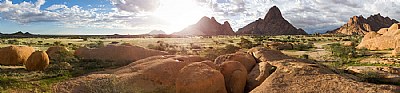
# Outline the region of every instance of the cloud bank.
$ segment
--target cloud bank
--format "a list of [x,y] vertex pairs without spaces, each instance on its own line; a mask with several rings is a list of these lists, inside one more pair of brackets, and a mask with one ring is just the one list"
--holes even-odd
[[[205,16],[214,16],[220,22],[229,21],[234,29],[236,30],[259,18],[264,18],[269,8],[275,5],[280,8],[285,18],[296,27],[305,29],[307,33],[323,32],[337,28],[346,23],[349,18],[356,15],[362,15],[366,17],[373,14],[381,13],[381,15],[386,16],[399,20],[400,9],[396,9],[400,7],[400,3],[396,0],[192,0],[195,2],[201,7],[209,11]],[[40,7],[47,2],[44,0],[39,0],[36,2],[24,2],[15,4],[8,0],[0,2],[0,18],[22,24],[28,24],[36,22],[53,22],[65,27],[77,28],[82,27],[106,28],[115,29],[147,30],[150,31],[154,29],[163,28],[168,24],[161,21],[156,17],[151,15],[153,11],[157,11],[164,2],[173,2],[179,4],[178,0],[166,0],[161,2],[161,0],[110,0],[110,4],[114,6],[111,11],[103,12],[101,8],[84,9],[80,6],[77,5],[68,7],[68,6],[61,4],[56,4],[43,8]],[[191,7],[187,7],[187,9],[191,9]]]

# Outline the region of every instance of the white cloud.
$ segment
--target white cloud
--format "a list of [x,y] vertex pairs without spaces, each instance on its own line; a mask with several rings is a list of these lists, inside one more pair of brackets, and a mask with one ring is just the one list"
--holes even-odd
[[[35,22],[53,22],[61,26],[69,28],[91,27],[96,28],[119,29],[144,29],[141,27],[136,27],[139,25],[155,24],[160,23],[153,20],[147,20],[150,18],[143,18],[148,15],[140,15],[136,13],[120,11],[104,12],[96,12],[103,9],[99,8],[94,8],[86,10],[77,5],[70,7],[60,4],[52,5],[44,10],[40,10],[40,7],[44,4],[45,0],[40,0],[34,3],[27,2],[23,2],[18,4],[12,4],[12,1],[5,1],[0,3],[0,14],[3,19],[10,20],[22,24],[27,24]],[[146,27],[151,27],[150,25]]]
[[46,8],[46,10],[51,10],[64,9],[69,8],[65,5],[57,4],[53,5],[49,6],[51,7]]
[[[356,15],[362,15],[366,17],[373,14],[380,13],[384,16],[388,16],[399,20],[400,9],[396,9],[400,6],[399,0],[194,0],[202,7],[207,8],[209,13],[205,14],[205,16],[214,16],[219,22],[228,21],[230,22],[232,27],[236,30],[260,18],[264,18],[269,8],[275,5],[279,7],[284,17],[295,26],[304,29],[310,33],[319,32],[323,32],[334,29],[346,23],[349,18]],[[158,8],[163,7],[161,3],[168,2],[179,4],[178,0],[110,0],[112,4],[116,8],[110,8],[111,12],[99,12],[105,6],[97,5],[101,8],[83,9],[79,6],[74,6],[68,7],[62,4],[54,5],[45,8],[45,10],[40,10],[40,7],[46,2],[43,0],[39,0],[33,3],[28,2],[24,2],[17,4],[12,4],[12,1],[8,0],[1,0],[0,9],[1,18],[24,24],[35,22],[53,22],[57,23],[61,26],[76,28],[83,27],[108,28],[113,29],[138,29],[142,30],[146,28],[150,30],[154,29],[167,28],[164,22],[162,22],[156,17],[149,15],[153,12],[157,12]],[[188,7],[181,10],[189,11],[194,7]]]
[[[139,12],[143,11],[145,12],[149,11],[153,11],[157,9],[160,4],[160,0],[111,0],[112,4],[121,10],[131,12]],[[178,3],[180,2],[175,2]]]

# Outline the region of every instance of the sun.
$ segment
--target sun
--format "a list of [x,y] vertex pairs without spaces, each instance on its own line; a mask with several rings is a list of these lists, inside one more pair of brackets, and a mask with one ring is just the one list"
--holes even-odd
[[158,18],[167,23],[168,23],[167,27],[163,29],[166,33],[170,33],[177,32],[183,29],[188,26],[196,23],[201,17],[209,15],[208,14],[208,9],[204,7],[202,7],[194,0],[161,0],[161,2],[159,8],[155,11],[154,11],[152,15]]

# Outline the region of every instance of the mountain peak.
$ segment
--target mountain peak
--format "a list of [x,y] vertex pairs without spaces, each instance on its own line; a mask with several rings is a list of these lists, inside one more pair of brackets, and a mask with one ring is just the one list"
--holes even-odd
[[264,19],[264,20],[275,19],[283,19],[280,9],[276,6],[274,6],[270,8]]
[[244,27],[239,29],[237,32],[237,34],[244,34],[263,35],[305,35],[307,34],[304,30],[300,29],[298,29],[291,24],[286,20],[283,17],[281,12],[278,7],[274,6],[270,8],[264,19],[259,18],[259,19],[249,24]]
[[200,19],[197,23],[186,28],[179,32],[173,33],[175,35],[235,35],[235,33],[232,29],[230,25],[227,21],[222,24],[218,23],[214,17],[209,18],[209,17],[204,16],[204,17]]

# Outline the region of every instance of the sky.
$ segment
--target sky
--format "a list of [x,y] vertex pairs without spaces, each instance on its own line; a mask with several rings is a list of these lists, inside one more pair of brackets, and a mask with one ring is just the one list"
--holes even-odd
[[168,33],[178,32],[188,26],[194,24],[204,16],[215,17],[220,24],[228,20],[235,31],[240,28],[260,18],[264,18],[270,7],[275,6],[279,7],[285,19],[286,19],[296,27],[304,29],[308,33],[322,33],[339,27],[346,23],[350,17],[357,15],[362,15],[365,17],[379,13],[383,16],[388,16],[393,19],[400,20],[400,9],[396,9],[400,6],[399,0],[0,0],[0,33],[13,33],[19,31],[37,34],[60,35],[70,35],[83,34],[90,35],[121,34],[144,34],[154,30],[162,30]]

